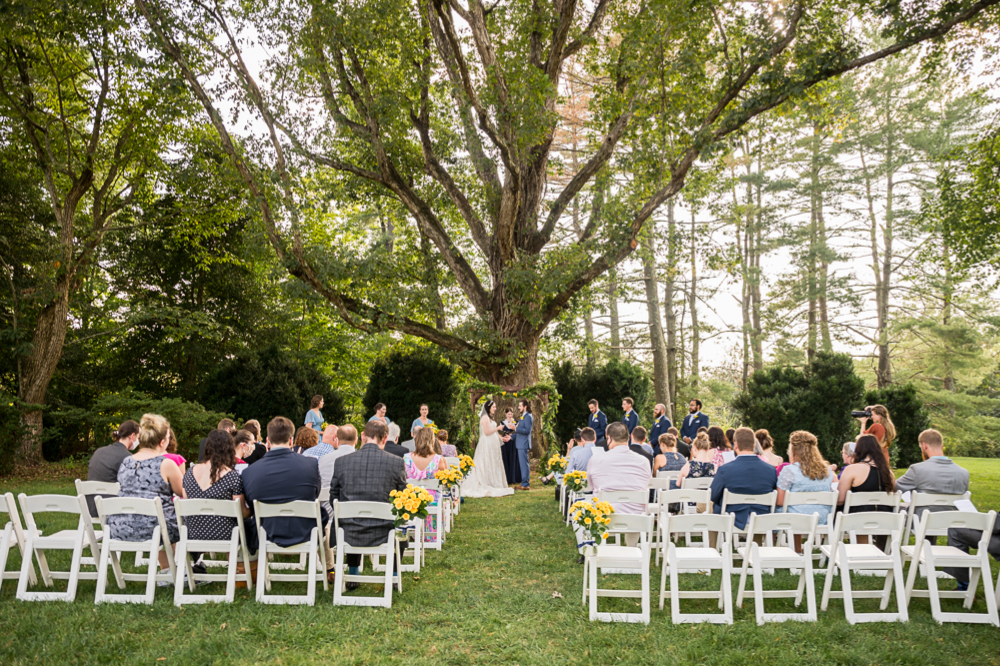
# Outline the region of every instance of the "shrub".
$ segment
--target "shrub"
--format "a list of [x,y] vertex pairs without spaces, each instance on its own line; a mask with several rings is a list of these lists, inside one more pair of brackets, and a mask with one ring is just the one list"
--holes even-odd
[[837,461],[843,442],[853,438],[851,411],[859,408],[864,388],[863,380],[854,373],[853,364],[848,354],[820,353],[815,355],[812,362],[803,370],[786,366],[774,366],[755,372],[748,380],[747,387],[736,396],[733,406],[740,415],[742,424],[755,429],[766,428],[774,439],[776,452],[786,456],[789,436],[794,430],[806,430],[817,436],[822,453],[827,460]]
[[21,404],[17,397],[0,390],[0,477],[6,476],[13,472],[20,443],[27,432],[22,420],[22,414],[19,408]]
[[139,421],[144,413],[160,414],[168,420],[177,440],[177,452],[189,460],[197,460],[199,440],[218,425],[218,421],[231,415],[206,410],[202,405],[176,398],[154,399],[143,393],[126,389],[120,392],[102,396],[96,400],[90,409],[72,408],[49,413],[57,428],[73,430],[90,434],[89,439],[100,446],[110,443],[112,434],[119,424],[128,419]]
[[950,442],[946,441],[945,448],[946,455],[953,457],[994,458],[1000,458],[1000,443],[987,439],[979,439],[974,441],[962,442]]
[[886,407],[897,430],[897,435],[890,448],[891,461],[894,468],[904,468],[921,461],[922,457],[918,442],[919,433],[930,427],[930,417],[917,393],[916,388],[911,384],[893,385],[885,388],[867,391],[864,397],[865,404],[857,409],[862,409],[866,405],[882,404]]
[[303,424],[312,397],[317,394],[324,396],[325,404],[322,410],[325,420],[331,423],[343,423],[346,417],[343,399],[333,387],[333,379],[314,367],[300,362],[292,355],[273,345],[263,349],[242,354],[220,366],[207,380],[203,394],[203,402],[212,409],[232,414],[239,420],[258,419],[264,428],[273,417],[284,416],[291,419],[297,426]]
[[442,358],[436,350],[428,347],[396,348],[374,363],[362,402],[366,419],[374,413],[374,406],[378,403],[387,404],[387,416],[399,425],[402,439],[408,439],[412,421],[418,417],[420,404],[426,403],[429,408],[429,416],[438,427],[453,431],[456,425],[454,410],[459,387],[454,368]]
[[640,423],[651,420],[650,392],[651,388],[650,380],[641,368],[624,360],[612,358],[604,366],[590,365],[578,368],[568,361],[551,367],[556,388],[561,397],[559,410],[555,420],[555,432],[560,445],[570,440],[575,429],[585,427],[590,413],[587,402],[596,398],[609,423],[622,419],[621,399],[628,396],[636,400],[633,408],[640,416]]

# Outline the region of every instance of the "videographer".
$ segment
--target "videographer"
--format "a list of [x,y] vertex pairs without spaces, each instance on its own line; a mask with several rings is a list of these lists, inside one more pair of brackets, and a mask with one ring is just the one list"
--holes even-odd
[[[889,448],[896,435],[896,429],[885,406],[881,405],[867,406],[864,411],[853,412],[852,415],[859,421],[862,435],[870,435],[876,438],[884,454],[887,461],[890,461]],[[868,423],[869,419],[873,422],[869,427]]]

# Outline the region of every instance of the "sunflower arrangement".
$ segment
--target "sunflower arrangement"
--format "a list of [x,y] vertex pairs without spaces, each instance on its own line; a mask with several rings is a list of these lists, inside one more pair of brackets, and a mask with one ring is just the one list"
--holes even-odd
[[468,475],[471,470],[475,465],[473,458],[466,454],[461,454],[459,457],[459,466],[460,470],[463,475],[463,478]]
[[435,472],[434,477],[443,486],[448,490],[452,490],[458,486],[465,477],[458,465],[451,465],[448,469]]
[[424,519],[428,516],[427,507],[435,500],[430,492],[421,487],[408,484],[403,491],[394,490],[389,493],[392,500],[392,512],[395,518],[394,525],[398,527],[413,519]]
[[614,509],[610,503],[602,501],[595,497],[594,499],[577,501],[570,506],[571,520],[594,540],[595,544],[600,544],[602,540],[607,538],[608,530],[609,516],[614,513]]
[[577,470],[563,476],[563,484],[567,489],[575,492],[579,492],[585,489],[587,485],[587,476],[586,472]]
[[555,454],[548,459],[548,468],[550,472],[561,473],[565,470],[568,464],[568,458],[562,456],[558,454]]

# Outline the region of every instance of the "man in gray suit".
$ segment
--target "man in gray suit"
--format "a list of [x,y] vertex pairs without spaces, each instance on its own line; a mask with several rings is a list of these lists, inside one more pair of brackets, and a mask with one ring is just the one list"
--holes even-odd
[[[334,469],[330,495],[331,501],[363,501],[391,503],[391,490],[403,491],[407,485],[403,458],[384,452],[388,432],[385,425],[378,421],[368,421],[362,433],[363,446],[355,453],[339,459]],[[389,530],[393,529],[392,521],[364,518],[352,518],[339,521],[346,542],[357,547],[372,547],[384,544]],[[362,555],[348,554],[346,559],[350,575],[357,575]],[[348,582],[347,589],[356,589],[360,584]]]
[[[943,453],[943,438],[939,431],[930,429],[922,432],[917,439],[925,461],[910,466],[906,473],[896,481],[896,489],[902,493],[913,491],[932,494],[961,495],[968,491],[970,475],[968,470],[960,467]],[[921,512],[928,510],[932,511],[949,510],[945,507],[926,507]],[[937,542],[937,537],[926,537],[935,546]]]

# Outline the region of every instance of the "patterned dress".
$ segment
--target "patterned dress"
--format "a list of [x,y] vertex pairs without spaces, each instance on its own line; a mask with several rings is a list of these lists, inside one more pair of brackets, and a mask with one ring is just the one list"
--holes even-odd
[[[415,480],[434,479],[434,474],[438,470],[442,457],[436,454],[433,457],[426,467],[422,470],[418,468],[410,452],[403,456],[407,480]],[[434,541],[434,537],[437,532],[437,515],[430,515],[425,519],[424,532],[424,541],[429,542]],[[436,508],[438,499],[438,493],[430,489],[430,494],[434,497],[434,501],[428,506]]]
[[[818,480],[810,479],[801,471],[800,464],[796,462],[784,467],[777,480],[777,487],[782,490],[796,492],[829,492],[836,478],[831,470],[826,476]],[[826,525],[830,514],[830,507],[826,505],[804,505],[784,506],[784,513],[818,514],[818,525]]]
[[[173,493],[168,483],[163,480],[160,470],[164,458],[160,456],[144,460],[137,460],[131,456],[124,459],[119,469],[117,480],[120,485],[119,497],[135,497],[157,499],[161,501],[170,543],[179,542],[179,533],[173,499]],[[112,539],[127,541],[145,541],[150,539],[158,522],[157,517],[126,514],[118,514],[107,517]]]
[[[185,473],[183,480],[183,486],[188,499],[195,499],[232,500],[234,496],[244,494],[241,476],[236,470],[231,470],[225,474],[207,489],[202,489],[195,477],[192,468]],[[192,540],[227,540],[231,538],[233,528],[237,526],[237,519],[221,516],[189,516],[185,520],[188,530],[188,538]]]

